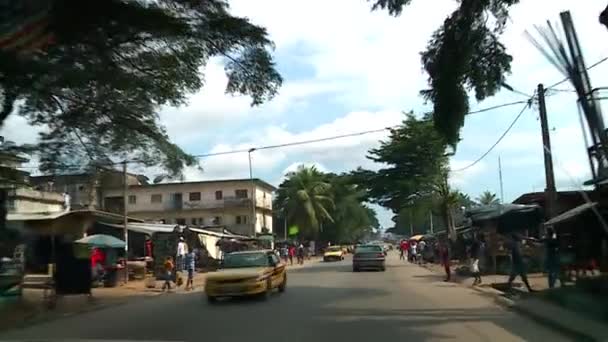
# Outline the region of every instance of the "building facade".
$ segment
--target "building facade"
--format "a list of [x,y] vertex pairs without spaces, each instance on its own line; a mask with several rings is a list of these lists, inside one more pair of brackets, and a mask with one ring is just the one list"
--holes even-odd
[[[260,179],[235,179],[227,180],[156,184],[138,185],[129,185],[128,190],[127,210],[129,216],[151,222],[158,222],[196,226],[204,226],[221,225],[238,234],[251,235],[272,231],[272,195],[276,188]],[[123,188],[103,189],[103,206],[106,211],[122,213]]]
[[[66,193],[70,196],[71,208],[73,210],[85,209],[96,210],[103,210],[104,206],[102,194],[103,190],[117,188],[122,186],[124,177],[123,172],[107,168],[97,168],[87,172],[73,174],[55,175],[35,176],[29,178],[29,182],[37,189],[43,191]],[[142,184],[142,176],[127,173],[127,184],[132,185],[137,185]]]

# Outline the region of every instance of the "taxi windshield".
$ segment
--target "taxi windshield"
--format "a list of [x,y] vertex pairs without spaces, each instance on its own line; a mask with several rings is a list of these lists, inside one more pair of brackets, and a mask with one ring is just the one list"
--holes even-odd
[[326,250],[329,252],[338,252],[342,250],[342,248],[338,246],[333,246],[335,247],[330,247]]
[[234,254],[226,254],[223,264],[223,268],[235,268],[258,267],[265,267],[269,266],[269,261],[268,256],[264,253],[238,253]]

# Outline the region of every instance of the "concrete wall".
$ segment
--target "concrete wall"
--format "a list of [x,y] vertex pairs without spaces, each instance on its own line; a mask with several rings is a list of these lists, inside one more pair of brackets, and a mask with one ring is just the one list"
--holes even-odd
[[61,194],[52,192],[39,191],[27,188],[16,188],[8,191],[8,211],[15,213],[32,213],[55,212],[59,212],[64,210],[64,199]]

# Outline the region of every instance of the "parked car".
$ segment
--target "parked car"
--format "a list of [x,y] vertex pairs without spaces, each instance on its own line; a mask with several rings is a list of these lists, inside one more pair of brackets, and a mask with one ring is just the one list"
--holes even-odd
[[385,259],[386,255],[382,246],[369,244],[371,245],[361,245],[357,246],[354,252],[353,259],[353,272],[357,272],[364,269],[376,269],[381,271],[385,271]]
[[208,301],[211,303],[215,302],[218,298],[257,295],[261,295],[266,299],[275,288],[284,293],[287,285],[287,276],[285,264],[281,262],[275,253],[270,250],[258,250],[254,251],[235,252],[226,254],[222,263],[219,271],[213,273],[209,273],[206,278],[205,291]]

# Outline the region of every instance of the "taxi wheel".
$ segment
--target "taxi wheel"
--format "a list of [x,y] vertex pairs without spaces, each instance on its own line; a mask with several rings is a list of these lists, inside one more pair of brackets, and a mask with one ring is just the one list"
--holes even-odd
[[287,284],[287,275],[285,274],[282,282],[279,286],[278,288],[280,293],[285,292]]
[[270,297],[272,290],[272,284],[270,279],[268,279],[267,282],[266,286],[266,290],[262,293],[261,298],[264,300],[268,299]]

